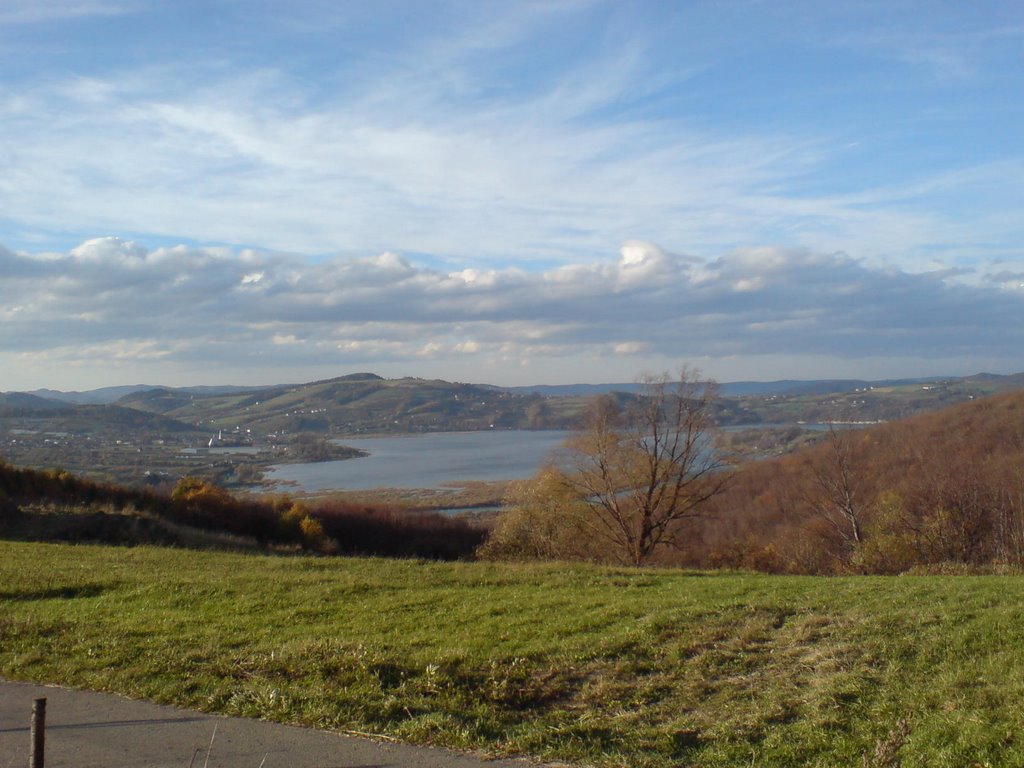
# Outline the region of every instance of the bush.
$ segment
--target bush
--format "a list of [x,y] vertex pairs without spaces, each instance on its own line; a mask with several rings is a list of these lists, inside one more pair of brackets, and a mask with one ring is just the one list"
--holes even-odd
[[586,529],[587,509],[565,481],[563,473],[555,467],[545,467],[532,479],[512,484],[505,500],[505,511],[501,514],[487,539],[477,552],[478,558],[494,560],[602,560],[602,550]]

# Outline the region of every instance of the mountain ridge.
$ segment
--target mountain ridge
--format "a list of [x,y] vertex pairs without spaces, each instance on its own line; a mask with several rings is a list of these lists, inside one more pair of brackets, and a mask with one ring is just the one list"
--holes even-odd
[[[282,389],[339,382],[375,381],[379,382],[420,381],[445,381],[408,376],[389,379],[370,372],[357,372],[304,383],[287,383],[263,385],[194,385],[179,387],[155,384],[119,385],[79,391],[66,391],[44,388],[33,390],[0,392],[0,396],[18,394],[30,395],[49,400],[82,404],[112,403],[131,395],[150,390],[167,390],[203,396]],[[1024,385],[1024,373],[998,374],[980,372],[966,376],[935,376],[880,379],[807,379],[747,380],[719,382],[720,393],[727,396],[738,396],[784,394],[816,394],[847,391],[869,387],[901,386],[946,381],[980,381]],[[635,382],[579,383],[551,385],[545,384],[506,386],[472,382],[470,386],[521,394],[539,394],[543,396],[589,396],[617,392],[638,393],[644,385]]]

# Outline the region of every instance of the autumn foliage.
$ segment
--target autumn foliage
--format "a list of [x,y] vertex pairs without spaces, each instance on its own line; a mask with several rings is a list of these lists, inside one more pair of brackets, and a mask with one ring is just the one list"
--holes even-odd
[[888,425],[833,433],[811,448],[790,456],[746,465],[737,471],[725,492],[711,502],[709,515],[696,528],[681,562],[693,565],[744,568],[776,572],[811,573],[861,572],[882,573],[960,566],[1024,566],[1024,393],[1018,392],[984,399]]
[[[987,398],[934,413],[876,427],[827,431],[815,446],[780,458],[749,463],[729,472],[729,482],[694,514],[671,521],[679,528],[666,532],[675,546],[659,549],[650,559],[651,564],[709,568],[735,568],[777,573],[900,573],[910,571],[972,571],[1024,567],[1024,391]],[[573,559],[620,562],[622,558],[588,528],[592,521],[592,500],[580,494],[557,468],[548,467],[532,481],[512,486],[508,511],[490,533],[467,520],[334,500],[309,503],[285,497],[274,499],[237,497],[201,479],[183,478],[170,494],[94,482],[58,469],[42,472],[0,464],[0,536],[8,536],[33,509],[43,507],[61,510],[115,509],[180,526],[248,538],[258,545],[285,551],[454,559],[480,556],[522,559]],[[105,540],[102,532],[84,540]]]
[[[651,557],[652,564],[706,568],[746,569],[776,573],[821,574],[852,573],[899,573],[911,570],[972,571],[1024,567],[1024,391],[984,399],[899,422],[864,429],[837,427],[823,433],[815,445],[784,457],[748,463],[728,473],[728,481],[700,507],[697,514],[672,521],[675,528],[667,532],[674,545]],[[587,506],[579,495],[567,492],[573,485],[560,470],[548,467],[532,480],[513,487],[507,510],[479,555],[499,559],[561,559],[618,562],[622,559],[588,530]]]
[[[183,477],[169,495],[92,481],[61,470],[41,471],[18,468],[0,462],[0,537],[18,529],[30,510],[42,508],[61,511],[71,524],[69,530],[85,540],[124,540],[123,532],[112,531],[111,516],[101,510],[117,510],[127,522],[133,516],[203,531],[230,535],[252,541],[257,545],[284,551],[456,559],[470,557],[486,535],[482,529],[466,521],[435,514],[327,501],[311,505],[283,496],[273,500],[237,497],[201,478]],[[91,514],[98,521],[91,527],[81,524]]]

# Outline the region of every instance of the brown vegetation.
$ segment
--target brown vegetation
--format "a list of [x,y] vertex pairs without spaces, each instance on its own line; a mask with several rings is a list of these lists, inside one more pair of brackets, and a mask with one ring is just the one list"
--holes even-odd
[[904,421],[867,429],[832,432],[818,445],[788,457],[746,465],[736,472],[728,489],[710,504],[713,515],[700,523],[683,563],[802,573],[866,572],[889,573],[953,563],[971,566],[1024,564],[1024,392],[992,397]]
[[[703,462],[658,479],[673,457],[642,463],[651,440],[632,441],[634,450],[621,454],[596,451],[595,443],[621,448],[622,426],[609,402],[577,443],[577,471],[548,468],[531,481],[512,486],[509,509],[484,545],[486,530],[466,520],[360,501],[333,499],[303,503],[284,496],[274,501],[236,497],[204,480],[185,477],[169,494],[90,481],[58,469],[43,472],[0,464],[0,536],[210,546],[240,546],[243,539],[256,547],[303,551],[449,559],[481,556],[526,559],[574,559],[748,569],[780,573],[843,573],[958,572],[1024,566],[1024,393],[1015,391],[883,426],[826,433],[818,444],[797,453],[739,467],[720,494],[720,473],[706,473]],[[647,485],[629,479],[627,470],[648,467]],[[712,486],[674,483],[693,476],[695,467]],[[610,534],[598,535],[596,526],[604,526]],[[602,465],[616,470],[603,477]]]
[[595,559],[637,566],[649,563],[660,550],[679,546],[687,523],[702,515],[706,504],[723,490],[727,478],[711,437],[716,390],[714,382],[702,380],[697,372],[684,368],[675,382],[666,375],[643,378],[641,396],[621,399],[613,395],[598,396],[584,414],[582,426],[565,442],[570,464],[567,468],[546,467],[533,480],[519,486],[510,500],[513,510],[499,524],[480,556],[499,558],[564,557]]
[[[705,568],[737,568],[779,573],[898,573],[914,570],[955,572],[1024,567],[1024,393],[1016,392],[987,398],[903,421],[864,429],[833,429],[811,447],[784,457],[745,464],[732,473],[722,492],[707,499],[697,514],[673,520],[666,533],[677,547],[658,551],[649,561],[657,564]],[[546,558],[615,561],[619,550],[603,541],[588,528],[588,507],[565,474],[550,468],[510,493],[508,510],[479,554],[484,557],[525,559]]]
[[284,496],[272,501],[237,497],[206,481],[191,477],[183,478],[169,495],[87,480],[59,469],[44,471],[16,468],[0,461],[0,537],[129,543],[168,543],[182,546],[239,547],[344,554],[451,559],[468,558],[482,542],[486,532],[469,522],[432,513],[410,513],[403,510],[327,501],[308,506]]

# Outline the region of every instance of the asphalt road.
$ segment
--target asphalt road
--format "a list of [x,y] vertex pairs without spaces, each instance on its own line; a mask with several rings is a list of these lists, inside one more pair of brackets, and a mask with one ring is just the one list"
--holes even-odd
[[0,681],[0,768],[23,768],[28,765],[32,701],[46,697],[45,768],[189,768],[240,768],[485,768],[525,768],[532,764],[524,760],[483,760],[451,751],[391,743],[249,719],[227,717],[157,705],[113,695],[55,687]]

